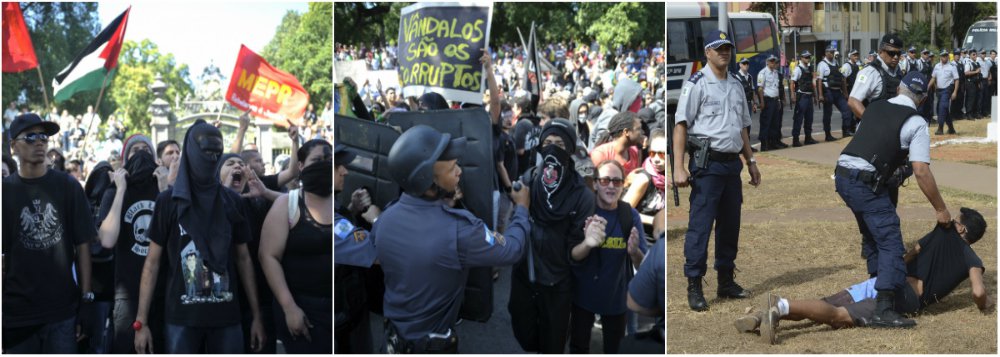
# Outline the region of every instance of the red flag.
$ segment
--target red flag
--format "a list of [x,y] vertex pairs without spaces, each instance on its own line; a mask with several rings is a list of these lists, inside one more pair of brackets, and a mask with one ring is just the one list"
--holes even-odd
[[14,2],[3,2],[3,17],[2,72],[20,72],[34,68],[38,66],[37,59],[35,55],[29,33],[24,21],[22,13],[18,3]]
[[277,125],[287,127],[286,118],[298,124],[308,104],[309,95],[294,76],[273,67],[264,59],[242,44],[226,95],[226,100],[235,107],[242,111],[250,110],[257,116],[269,119]]

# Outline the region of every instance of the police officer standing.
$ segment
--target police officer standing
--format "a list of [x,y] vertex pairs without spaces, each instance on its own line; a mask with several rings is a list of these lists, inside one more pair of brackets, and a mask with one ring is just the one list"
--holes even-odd
[[952,62],[959,74],[959,81],[961,84],[959,88],[958,96],[952,100],[951,107],[951,113],[953,120],[959,120],[964,119],[964,109],[965,95],[967,88],[966,77],[964,68],[965,64],[965,56],[966,50],[961,48],[957,48],[953,50],[952,57],[953,57]]
[[[739,70],[736,74],[737,79],[739,80],[743,88],[747,103],[747,106],[750,111],[751,118],[758,110],[756,102],[762,102],[761,98],[757,98],[757,85],[756,80],[749,72],[749,64],[750,62],[748,58],[745,58],[739,62]],[[761,147],[765,146],[761,141]],[[750,130],[749,125],[746,129]]]
[[[917,70],[926,78],[931,79],[932,77],[932,72],[934,64],[933,61],[934,54],[928,49],[924,48],[921,52],[921,58],[918,62]],[[935,93],[930,92],[920,109],[921,114],[925,119],[929,124],[933,119]]]
[[792,103],[795,103],[792,134],[793,138],[793,142],[792,146],[799,147],[803,145],[799,140],[799,133],[803,128],[803,119],[805,120],[804,127],[805,138],[804,142],[806,145],[818,143],[811,136],[813,117],[813,98],[816,79],[813,68],[810,65],[811,53],[807,50],[800,55],[800,62],[792,72],[790,87]]
[[684,273],[688,280],[688,302],[692,310],[703,311],[708,308],[702,289],[702,279],[707,269],[707,244],[714,224],[716,228],[715,268],[718,272],[718,298],[747,298],[749,293],[734,281],[735,260],[737,255],[742,197],[740,176],[743,166],[740,154],[746,159],[752,185],[757,187],[762,179],[749,143],[749,133],[745,129],[751,121],[738,80],[727,72],[733,46],[724,33],[712,30],[705,38],[705,53],[708,65],[690,78],[684,85],[679,99],[673,140],[675,153],[689,152],[690,159],[686,168],[684,156],[674,162],[675,181],[679,187],[691,186],[689,225],[685,238],[685,262]]
[[930,88],[936,88],[938,99],[938,105],[937,109],[938,117],[938,128],[934,135],[940,135],[944,134],[943,127],[946,121],[949,129],[947,134],[955,134],[952,119],[949,115],[949,109],[951,104],[958,95],[960,83],[958,71],[953,62],[948,60],[948,50],[942,50],[940,54],[940,62],[934,66],[930,83]]
[[907,73],[918,69],[917,49],[912,46],[908,49],[906,57],[900,62],[899,66],[904,75]]
[[989,102],[990,92],[990,71],[992,70],[993,64],[987,57],[985,49],[981,49],[979,58],[980,72],[980,91],[979,89],[980,96],[978,102],[978,112],[980,117],[989,117],[991,108]]
[[868,256],[868,271],[877,275],[875,286],[877,293],[874,317],[867,325],[878,328],[910,328],[916,326],[915,322],[902,316],[895,311],[895,301],[917,299],[906,280],[906,267],[903,257],[904,251],[899,218],[885,189],[887,179],[896,169],[907,161],[911,162],[921,190],[935,209],[937,222],[946,227],[950,224],[951,216],[938,190],[930,169],[930,139],[927,133],[927,124],[915,109],[924,98],[927,87],[926,79],[918,71],[911,71],[902,80],[893,98],[872,103],[866,111],[856,135],[839,156],[835,173],[836,190],[855,216],[863,236],[863,244],[876,253]]
[[787,144],[781,143],[781,130],[780,113],[783,109],[783,95],[781,74],[778,70],[777,57],[772,55],[767,58],[767,67],[761,70],[757,75],[758,89],[758,94],[762,99],[761,101],[762,105],[760,119],[760,129],[758,137],[761,144],[761,151],[773,150],[787,147]]
[[819,89],[823,104],[823,125],[825,133],[825,141],[833,141],[837,140],[831,134],[831,120],[833,107],[836,106],[842,117],[842,136],[846,138],[850,136],[850,130],[854,121],[853,116],[848,107],[845,99],[849,92],[846,91],[845,80],[843,73],[838,68],[834,58],[835,46],[831,45],[826,48],[825,57],[817,64],[817,73],[822,80],[822,85]]
[[900,52],[904,42],[895,34],[887,34],[882,37],[877,58],[859,72],[858,77],[848,99],[848,103],[856,118],[862,118],[867,105],[874,102],[894,97],[902,74],[898,67]]
[[963,68],[965,76],[965,118],[972,120],[979,117],[978,112],[979,87],[981,80],[981,68],[980,64],[977,60],[978,55],[975,49],[969,49],[969,57],[964,62]]
[[376,246],[377,255],[385,274],[384,315],[388,321],[386,328],[387,350],[391,353],[458,353],[458,339],[453,328],[458,316],[469,268],[508,265],[512,264],[521,258],[526,236],[531,232],[528,222],[528,191],[526,187],[512,192],[512,199],[518,206],[504,235],[490,231],[482,221],[466,210],[451,208],[444,199],[454,198],[462,171],[457,162],[466,148],[466,138],[454,138],[425,125],[417,125],[404,132],[393,145],[387,158],[391,177],[404,191],[398,200],[384,211],[372,228],[371,237]]
[[[859,72],[863,64],[861,64],[859,59],[860,55],[858,49],[852,49],[848,55],[849,60],[843,64],[840,70],[845,77],[847,91],[848,95],[845,95],[845,99],[853,89],[855,83]],[[849,128],[849,134],[853,135],[853,134],[856,129],[857,119],[851,111],[852,119],[853,119]],[[844,136],[849,136],[847,132]]]

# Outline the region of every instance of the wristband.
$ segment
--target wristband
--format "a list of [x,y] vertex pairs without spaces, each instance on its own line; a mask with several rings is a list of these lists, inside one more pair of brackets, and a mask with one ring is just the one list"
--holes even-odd
[[143,325],[139,320],[135,320],[132,325],[132,329],[137,332],[141,330]]

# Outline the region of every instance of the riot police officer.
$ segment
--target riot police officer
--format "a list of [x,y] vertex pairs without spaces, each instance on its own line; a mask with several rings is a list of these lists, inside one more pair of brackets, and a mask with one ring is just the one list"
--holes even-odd
[[792,72],[790,79],[791,100],[795,105],[793,117],[793,125],[792,134],[794,147],[799,147],[803,145],[799,140],[799,132],[804,128],[805,139],[803,141],[806,145],[818,143],[811,136],[813,117],[813,98],[816,79],[813,68],[810,64],[811,54],[808,50],[804,50],[800,56],[800,62]]
[[902,76],[898,64],[903,41],[895,34],[887,34],[882,37],[877,58],[859,72],[857,80],[848,100],[848,104],[856,118],[862,118],[866,106],[873,102],[894,97],[896,89]]
[[740,176],[743,166],[740,155],[746,159],[752,186],[760,184],[760,173],[749,143],[749,132],[745,129],[750,123],[749,112],[736,78],[726,71],[733,46],[722,31],[712,31],[706,36],[704,49],[708,65],[684,83],[679,99],[673,140],[675,153],[690,152],[687,168],[683,156],[674,161],[675,182],[681,187],[691,185],[689,223],[684,246],[685,264],[684,273],[688,280],[688,303],[692,310],[703,311],[708,308],[702,288],[702,279],[707,269],[707,247],[713,224],[716,228],[715,268],[718,272],[718,285],[717,296],[721,298],[746,298],[750,293],[735,282],[733,274],[738,248],[742,188]]
[[856,135],[839,156],[835,172],[836,190],[855,216],[863,236],[863,245],[873,252],[868,258],[868,272],[878,276],[874,286],[877,291],[875,313],[868,325],[877,328],[910,328],[916,325],[915,321],[903,317],[894,310],[895,301],[917,299],[906,281],[903,243],[900,228],[900,220],[885,190],[889,176],[906,161],[911,163],[921,190],[935,209],[937,222],[947,227],[952,218],[938,190],[930,169],[930,141],[926,123],[916,110],[926,93],[927,81],[918,71],[911,71],[902,80],[896,91],[897,95],[889,99],[873,102],[866,111]]
[[[373,353],[372,341],[367,304],[365,277],[370,267],[375,263],[376,251],[368,232],[355,219],[350,209],[335,202],[336,207],[334,216],[335,228],[334,250],[335,294],[335,329],[336,353]],[[344,180],[347,174],[347,165],[357,156],[341,144],[336,144],[334,153],[335,171],[334,191],[339,194],[343,190]],[[364,208],[363,220],[373,221],[380,212],[378,206],[370,204]]]
[[940,135],[944,134],[943,129],[944,123],[948,124],[948,134],[955,134],[952,119],[949,115],[949,109],[951,104],[958,94],[960,85],[959,76],[959,72],[952,61],[948,61],[948,50],[942,50],[940,54],[940,62],[933,67],[930,83],[930,87],[935,88],[938,99],[937,114],[938,112],[938,128],[934,135]]
[[465,137],[455,138],[424,125],[417,125],[404,132],[393,145],[388,156],[389,175],[404,191],[398,200],[384,211],[372,228],[371,237],[376,246],[377,255],[385,274],[384,316],[387,320],[386,330],[387,350],[391,353],[457,353],[458,339],[453,328],[458,316],[469,268],[508,265],[512,264],[521,258],[526,236],[531,232],[528,222],[528,188],[512,192],[512,199],[518,206],[505,234],[491,231],[482,221],[466,210],[451,208],[445,200],[454,198],[462,171],[457,162],[466,147]]
[[978,55],[976,49],[969,49],[969,58],[965,59],[963,69],[965,76],[965,80],[964,84],[965,90],[965,118],[973,120],[979,117],[978,113],[979,88],[981,80],[981,64],[977,61]]
[[831,120],[833,107],[836,106],[842,117],[842,136],[846,138],[850,136],[850,130],[854,121],[853,116],[848,107],[845,98],[847,94],[844,74],[839,70],[834,58],[835,46],[831,45],[826,48],[825,57],[818,63],[816,72],[822,81],[822,86],[819,87],[819,96],[823,98],[822,102],[823,110],[823,125],[825,133],[825,141],[835,141],[836,139],[831,134]]

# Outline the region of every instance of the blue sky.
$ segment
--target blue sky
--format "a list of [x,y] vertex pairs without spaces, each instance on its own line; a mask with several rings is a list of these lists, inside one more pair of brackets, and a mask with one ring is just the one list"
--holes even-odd
[[157,45],[162,53],[172,53],[179,64],[185,64],[189,66],[192,81],[197,85],[197,77],[212,60],[226,77],[230,77],[241,43],[259,53],[271,39],[282,18],[289,9],[302,14],[308,10],[307,2],[257,2],[251,1],[231,2],[209,1],[191,2],[159,1],[101,1],[98,8],[101,27],[105,26],[121,13],[131,4],[132,6],[125,38],[138,42],[147,38]]

